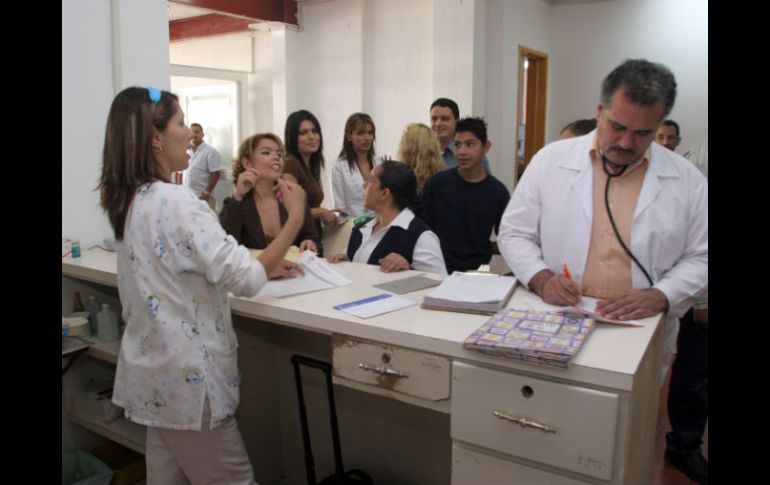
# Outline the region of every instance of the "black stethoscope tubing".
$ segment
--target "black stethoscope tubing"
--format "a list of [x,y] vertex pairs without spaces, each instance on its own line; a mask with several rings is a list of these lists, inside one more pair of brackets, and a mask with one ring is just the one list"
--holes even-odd
[[610,208],[608,195],[610,182],[612,178],[622,175],[628,167],[627,165],[621,166],[619,172],[614,174],[609,171],[607,167],[611,165],[618,168],[618,165],[611,162],[602,152],[601,157],[603,170],[608,177],[606,182],[604,194],[605,206],[613,229],[618,241],[624,250],[631,258],[636,265],[640,268],[650,285],[653,286],[653,281],[649,274],[630,250],[623,241],[620,235],[612,214]]

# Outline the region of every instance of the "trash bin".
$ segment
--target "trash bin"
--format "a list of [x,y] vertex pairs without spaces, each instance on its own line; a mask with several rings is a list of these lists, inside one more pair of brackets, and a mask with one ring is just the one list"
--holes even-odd
[[109,485],[113,475],[112,471],[108,466],[86,451],[78,449],[73,451],[64,452],[62,455],[62,485]]

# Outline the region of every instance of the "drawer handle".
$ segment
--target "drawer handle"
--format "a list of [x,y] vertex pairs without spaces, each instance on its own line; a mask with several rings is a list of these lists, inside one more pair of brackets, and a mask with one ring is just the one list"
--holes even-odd
[[364,363],[359,363],[358,367],[365,370],[374,372],[378,373],[382,375],[387,375],[394,376],[400,378],[408,378],[409,374],[406,372],[392,369],[382,366],[377,366]]
[[517,423],[523,427],[529,427],[538,429],[544,432],[556,433],[556,430],[552,428],[548,425],[539,423],[535,421],[529,420],[525,418],[517,418],[504,413],[498,411],[494,411],[493,414],[496,417]]

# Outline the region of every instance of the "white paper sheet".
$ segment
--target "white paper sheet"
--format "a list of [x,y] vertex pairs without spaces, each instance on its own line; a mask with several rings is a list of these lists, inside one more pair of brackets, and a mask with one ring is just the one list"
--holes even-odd
[[412,306],[417,305],[417,302],[404,298],[394,296],[389,294],[384,293],[375,296],[339,305],[332,307],[335,309],[364,319]]
[[571,307],[565,306],[558,306],[545,303],[542,300],[529,298],[524,299],[524,307],[527,309],[535,309],[560,312],[565,312],[572,311],[587,315],[591,317],[598,322],[602,322],[627,326],[644,326],[636,320],[623,321],[617,320],[612,320],[605,317],[601,316],[596,313],[596,307],[598,300],[595,298],[585,296],[581,296],[581,298],[577,305]]
[[305,276],[297,276],[292,278],[273,280],[268,281],[259,293],[275,297],[282,297],[348,285],[353,281],[335,272],[326,261],[316,256],[311,251],[306,251],[301,257],[298,262],[305,272]]

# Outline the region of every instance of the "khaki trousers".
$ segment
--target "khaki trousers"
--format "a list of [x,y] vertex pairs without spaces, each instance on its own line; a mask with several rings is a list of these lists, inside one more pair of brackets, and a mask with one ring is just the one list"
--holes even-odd
[[253,471],[234,417],[229,417],[214,429],[209,429],[211,413],[208,398],[205,398],[202,431],[178,430],[151,426],[147,427],[146,451],[147,485],[255,485]]

